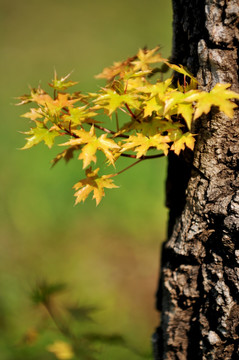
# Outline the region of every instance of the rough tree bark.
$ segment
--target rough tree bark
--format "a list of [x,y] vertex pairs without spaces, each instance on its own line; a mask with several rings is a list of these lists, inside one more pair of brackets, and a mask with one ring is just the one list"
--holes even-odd
[[[198,359],[227,360],[239,359],[239,148],[239,111],[235,112],[234,119],[230,119],[215,109],[207,116],[203,116],[194,127],[194,132],[198,133],[197,142],[193,157],[193,168],[190,164],[190,158],[171,156],[169,160],[167,186],[167,202],[170,212],[168,239],[163,248],[160,285],[157,295],[157,306],[161,314],[161,323],[153,338],[155,354],[155,359],[192,360]],[[217,83],[231,83],[234,91],[239,92],[238,78],[239,0],[173,0],[174,20],[174,34],[172,62],[187,66],[197,77],[201,88],[208,91]]]

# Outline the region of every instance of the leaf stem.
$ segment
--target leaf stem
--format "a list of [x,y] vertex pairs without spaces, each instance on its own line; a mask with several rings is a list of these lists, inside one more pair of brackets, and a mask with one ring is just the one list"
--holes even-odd
[[135,162],[131,164],[125,168],[116,173],[111,175],[110,177],[114,177],[124,172],[134,166],[144,160],[140,158],[141,159],[139,159]]

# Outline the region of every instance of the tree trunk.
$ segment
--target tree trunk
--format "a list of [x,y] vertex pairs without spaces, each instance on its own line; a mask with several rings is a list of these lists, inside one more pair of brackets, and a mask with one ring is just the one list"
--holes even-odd
[[[239,111],[235,110],[235,115],[232,120],[215,109],[207,116],[202,116],[194,126],[193,132],[198,134],[196,147],[193,156],[193,166],[190,157],[171,155],[169,159],[167,186],[167,205],[170,210],[168,240],[163,247],[161,267],[161,278],[157,298],[157,306],[161,314],[161,323],[153,338],[155,359],[192,360],[200,359],[227,360],[239,359],[239,171]],[[217,83],[231,83],[234,91],[239,92],[238,74],[239,0],[173,0],[174,20],[174,34],[172,62],[184,65],[197,76],[200,88],[209,91]]]

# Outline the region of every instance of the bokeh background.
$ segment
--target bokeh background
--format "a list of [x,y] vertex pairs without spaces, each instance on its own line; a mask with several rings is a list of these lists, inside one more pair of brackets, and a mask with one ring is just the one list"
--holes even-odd
[[[90,0],[86,1],[76,0],[0,0],[0,20],[1,46],[0,67],[1,71],[0,122],[1,132],[0,193],[1,197],[0,240],[0,360],[33,359],[55,359],[54,355],[43,349],[41,358],[37,343],[25,352],[18,347],[27,330],[36,327],[38,316],[29,298],[32,287],[40,279],[46,279],[51,282],[67,282],[68,288],[65,298],[98,307],[94,320],[97,331],[103,330],[109,333],[119,332],[135,347],[144,351],[150,350],[150,336],[159,319],[154,307],[154,296],[157,285],[160,243],[165,239],[167,211],[164,206],[164,185],[166,173],[166,163],[164,159],[145,161],[114,179],[120,189],[106,190],[106,196],[97,208],[91,200],[75,207],[72,187],[83,175],[77,159],[66,165],[63,161],[50,170],[50,162],[59,149],[50,149],[42,145],[27,151],[18,151],[26,143],[20,131],[27,131],[29,127],[28,120],[19,117],[26,109],[14,106],[14,98],[28,92],[28,85],[35,87],[40,83],[44,88],[51,79],[55,68],[61,77],[73,70],[72,79],[79,82],[78,87],[84,92],[97,90],[104,82],[93,79],[103,68],[136,53],[140,47],[160,45],[163,57],[170,56],[172,34],[171,3],[166,0]],[[136,354],[129,354],[127,349],[102,348],[101,359],[140,359]],[[118,170],[129,164],[129,160],[119,163]]]

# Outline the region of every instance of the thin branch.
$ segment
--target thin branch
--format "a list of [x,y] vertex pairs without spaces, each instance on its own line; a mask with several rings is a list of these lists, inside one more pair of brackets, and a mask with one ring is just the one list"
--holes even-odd
[[59,321],[55,315],[51,305],[49,302],[44,302],[45,309],[46,309],[50,317],[53,321],[58,330],[64,335],[70,337],[72,337],[72,335],[69,328],[64,324]]
[[[164,154],[156,154],[158,155],[154,155],[144,156],[140,157],[137,161],[131,164],[125,168],[116,173],[111,175],[110,177],[114,177],[124,172],[132,167],[145,160],[150,159],[157,158],[165,156]],[[136,155],[126,154],[121,154],[121,156],[129,157],[132,158],[136,158]]]
[[140,122],[137,118],[137,117],[132,111],[129,107],[127,103],[125,103],[125,105],[131,116],[132,117],[137,121]]
[[144,160],[140,158],[141,159],[139,159],[135,162],[131,164],[125,168],[120,171],[116,173],[111,175],[110,177],[113,177],[118,175],[124,172],[134,166]]
[[[151,155],[144,155],[139,158],[140,160],[144,160],[158,158],[164,157],[166,155],[163,153],[159,154]],[[119,156],[125,157],[132,158],[136,159],[137,157],[137,155],[135,155],[131,154],[123,153]]]

